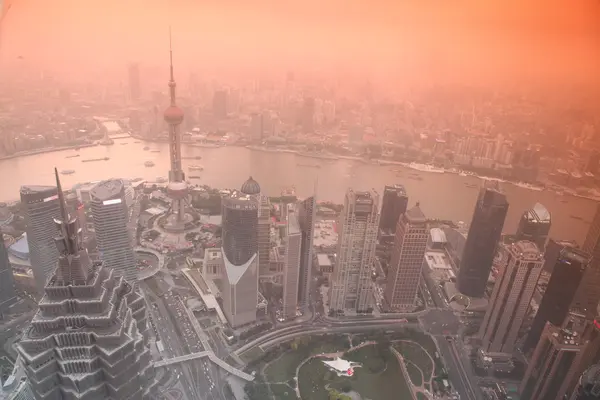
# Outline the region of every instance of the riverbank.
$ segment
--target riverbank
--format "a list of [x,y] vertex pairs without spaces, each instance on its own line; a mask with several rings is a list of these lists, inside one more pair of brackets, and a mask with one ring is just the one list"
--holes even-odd
[[92,144],[87,144],[68,146],[57,147],[40,149],[22,152],[20,152],[10,155],[0,157],[0,161],[13,159],[20,157],[27,157],[29,156],[56,152],[68,150],[74,150],[91,147],[98,146],[94,143],[90,143]]

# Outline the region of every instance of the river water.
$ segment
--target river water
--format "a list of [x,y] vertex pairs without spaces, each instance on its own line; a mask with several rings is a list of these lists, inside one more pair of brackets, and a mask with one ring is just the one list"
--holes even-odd
[[[397,166],[378,166],[350,160],[323,160],[308,158],[289,153],[266,152],[237,147],[205,148],[184,146],[181,153],[185,157],[202,156],[201,160],[183,160],[186,175],[200,175],[203,179],[192,181],[220,188],[237,188],[250,176],[254,176],[266,194],[277,196],[285,188],[295,186],[298,196],[303,197],[312,194],[316,183],[318,199],[341,203],[346,189],[350,186],[357,190],[374,189],[381,193],[386,184],[401,183],[407,188],[410,206],[419,200],[422,209],[428,217],[470,222],[478,189],[466,187],[466,183],[479,185],[481,181],[478,177],[465,177],[448,173],[444,174],[421,172],[422,181],[410,177],[417,171]],[[100,146],[27,156],[0,161],[0,175],[2,179],[0,200],[7,201],[18,199],[20,185],[31,184],[53,185],[53,167],[76,170],[74,174],[60,176],[64,187],[70,187],[76,183],[118,177],[134,178],[139,177],[149,180],[167,176],[169,165],[167,144],[135,142],[131,139],[117,140],[113,146]],[[551,237],[558,239],[573,239],[582,244],[595,210],[595,201],[576,197],[562,197],[550,191],[535,191],[503,183],[510,205],[504,231],[510,233],[515,232],[521,213],[536,202],[544,204],[552,213],[552,224]],[[109,161],[83,163],[82,159],[110,157]],[[193,164],[202,164],[204,171],[189,171],[186,167]],[[156,166],[149,168],[144,166],[144,162],[151,160]],[[161,152],[143,151],[144,145]],[[65,158],[79,153],[81,157]],[[580,216],[581,220],[572,218],[571,215]],[[320,168],[305,166],[319,164]],[[400,169],[400,174],[391,170]]]

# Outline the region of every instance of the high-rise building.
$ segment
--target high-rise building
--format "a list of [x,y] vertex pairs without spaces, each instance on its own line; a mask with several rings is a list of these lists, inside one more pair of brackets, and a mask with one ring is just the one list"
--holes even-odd
[[22,186],[20,192],[21,202],[24,208],[26,225],[27,240],[30,251],[31,264],[36,284],[37,290],[41,292],[43,289],[47,279],[51,276],[55,268],[58,257],[58,253],[54,244],[54,238],[56,231],[53,222],[54,218],[59,218],[60,214],[60,208],[58,197],[57,188],[49,186]]
[[589,255],[577,249],[571,248],[565,248],[562,251],[554,268],[534,319],[530,330],[524,345],[523,351],[527,352],[534,348],[538,343],[542,332],[547,321],[556,326],[561,326],[567,316],[572,305],[589,263]]
[[575,305],[578,309],[586,312],[592,318],[598,314],[597,309],[600,298],[600,205],[597,206],[596,212],[591,224],[582,248],[584,251],[592,256],[589,268],[586,270],[582,285],[576,296]]
[[129,90],[130,100],[135,101],[139,100],[141,96],[141,84],[140,71],[139,64],[136,63],[129,65],[128,70]]
[[395,231],[395,239],[387,281],[384,294],[384,300],[385,308],[390,311],[401,312],[411,311],[415,308],[417,294],[421,279],[422,268],[428,239],[427,220],[418,203],[415,207],[408,210],[400,217]]
[[[271,237],[271,228],[270,205],[268,196],[263,195],[259,195],[259,206],[258,235],[257,239],[258,243],[258,253],[259,275],[267,275],[271,272],[269,271],[270,263]],[[249,180],[252,180],[251,176]],[[247,193],[251,195],[253,193]]]
[[579,381],[572,395],[568,400],[600,400],[600,364],[596,364],[587,369],[581,376]]
[[557,240],[551,238],[547,241],[544,253],[544,257],[545,263],[543,269],[547,272],[551,273],[559,258],[560,254],[564,248],[577,248],[579,247],[575,241]]
[[125,199],[125,193],[123,181],[119,179],[101,181],[90,191],[91,201],[91,208],[95,232],[100,256],[106,266],[114,270],[116,275],[125,277],[128,282],[134,283],[137,279],[137,266],[132,245],[131,233],[128,228],[129,214]]
[[363,313],[371,311],[373,300],[373,283],[371,279],[371,270],[374,261],[378,227],[379,223],[379,195],[374,191],[355,191],[349,188],[345,196],[344,208],[341,214],[339,224],[339,235],[337,257],[332,279],[330,303],[330,309],[335,312],[354,312]]
[[507,213],[509,205],[504,194],[499,191],[497,187],[488,186],[481,189],[477,200],[466,243],[462,256],[457,278],[457,287],[461,294],[471,297],[479,298],[484,296],[492,265]]
[[302,235],[298,218],[299,216],[295,205],[288,204],[286,209],[285,242],[285,250],[283,274],[283,317],[288,320],[295,319],[298,307],[298,294],[300,274],[300,268],[302,249]]
[[235,191],[222,199],[222,257],[224,265],[223,272],[223,288],[222,293],[224,314],[232,327],[238,327],[255,321],[258,301],[259,264],[258,255],[258,229],[259,199],[260,187],[257,182],[245,182],[241,192]]
[[35,399],[149,399],[154,376],[154,369],[148,344],[147,320],[144,298],[122,277],[117,277],[112,270],[101,263],[93,263],[81,243],[81,231],[78,226],[77,218],[69,215],[59,188],[61,217],[56,219],[54,227],[58,232],[55,242],[59,255],[55,270],[46,284],[43,297],[39,303],[39,309],[17,345]]
[[303,308],[307,307],[309,303],[313,263],[313,241],[314,225],[316,213],[316,197],[312,196],[298,203],[298,217],[302,238],[300,268],[298,290],[298,305]]
[[0,228],[0,303],[0,320],[2,320],[4,314],[8,311],[9,307],[15,303],[17,299],[14,286],[14,280],[12,268],[8,258],[8,254],[4,243],[2,230]]
[[379,230],[379,240],[382,241],[393,242],[396,229],[400,216],[406,212],[408,204],[408,197],[405,189],[403,185],[386,185],[383,192]]
[[77,216],[78,220],[84,236],[87,234],[87,218],[85,212],[84,206],[77,196],[77,192],[72,191],[66,195],[65,200],[70,214]]
[[314,130],[314,122],[316,106],[316,102],[314,98],[308,97],[304,99],[300,115],[300,123],[302,127],[304,133],[312,133]]
[[519,388],[520,398],[524,400],[563,400],[567,394],[573,377],[577,360],[585,349],[585,340],[578,332],[555,325],[547,323],[544,328],[528,366],[525,375]]
[[174,78],[173,59],[173,55],[172,48],[170,48],[170,79],[168,84],[170,93],[170,105],[164,112],[163,116],[165,121],[169,127],[169,151],[170,159],[169,182],[167,186],[167,194],[171,200],[171,204],[164,229],[168,231],[180,232],[185,230],[186,223],[189,223],[191,217],[185,213],[185,205],[188,195],[188,188],[185,179],[185,175],[182,169],[181,142],[181,137],[180,126],[184,119],[184,111],[177,105],[176,98],[176,83]]
[[482,339],[482,348],[485,352],[513,354],[518,335],[524,321],[543,266],[543,256],[535,243],[528,241],[519,241],[513,244],[501,245],[499,250],[498,265],[500,272],[497,278],[483,322],[480,328],[480,335]]
[[216,90],[213,96],[213,114],[216,118],[223,119],[227,117],[228,113],[228,98],[226,90]]
[[516,240],[526,240],[534,242],[542,252],[544,251],[546,243],[551,226],[551,214],[542,204],[536,203],[533,208],[524,212],[520,220],[516,235]]

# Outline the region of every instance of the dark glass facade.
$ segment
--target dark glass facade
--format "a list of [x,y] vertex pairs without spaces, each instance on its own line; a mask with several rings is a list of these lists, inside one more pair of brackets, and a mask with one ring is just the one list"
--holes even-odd
[[526,211],[521,217],[516,235],[516,240],[528,240],[534,242],[540,250],[544,250],[551,226],[551,216],[549,211],[540,203],[536,203],[532,209]]
[[571,399],[572,400],[600,400],[600,365],[594,365],[582,374],[580,381]]
[[255,196],[246,195],[239,192],[234,192],[229,196],[224,198],[222,202],[222,247],[226,258],[231,264],[240,266],[248,262],[258,251],[258,202]]
[[502,231],[509,205],[504,194],[493,188],[482,188],[478,197],[462,257],[457,279],[457,288],[464,295],[478,298],[484,295],[496,250]]
[[392,185],[390,186],[385,186],[382,201],[382,205],[380,217],[379,232],[379,238],[389,236],[391,241],[393,241],[396,228],[400,216],[406,212],[408,203],[408,197],[404,186],[400,185]]
[[586,271],[581,287],[576,296],[575,303],[576,307],[587,312],[589,317],[594,317],[597,315],[596,311],[600,298],[600,205],[598,205],[596,212],[591,224],[582,248],[584,251],[592,256],[589,268]]
[[561,326],[568,314],[589,262],[589,256],[585,253],[579,250],[571,248],[565,248],[562,251],[554,268],[538,310],[525,343],[523,351],[527,352],[534,348],[537,344],[547,321],[557,326]]

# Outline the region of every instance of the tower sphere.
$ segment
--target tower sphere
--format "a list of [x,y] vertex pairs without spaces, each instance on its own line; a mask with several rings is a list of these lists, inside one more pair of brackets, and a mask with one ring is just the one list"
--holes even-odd
[[164,115],[164,119],[168,124],[173,125],[178,125],[182,123],[184,118],[184,112],[179,107],[175,106],[170,106],[165,110]]

